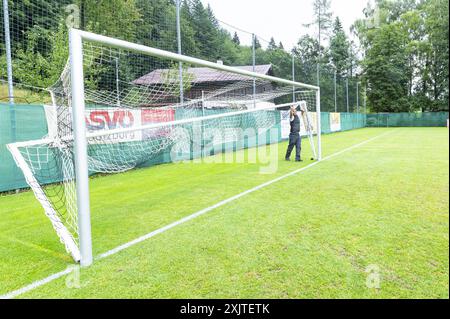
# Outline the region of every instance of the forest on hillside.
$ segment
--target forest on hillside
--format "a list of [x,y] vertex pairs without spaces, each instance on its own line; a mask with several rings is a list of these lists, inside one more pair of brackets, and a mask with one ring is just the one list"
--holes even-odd
[[[338,98],[340,104],[345,103],[343,80],[349,78],[353,111],[357,81],[361,96],[367,95],[367,108],[372,112],[407,112],[448,110],[448,41],[449,37],[448,14],[448,0],[378,0],[364,10],[364,18],[355,22],[350,30],[344,30],[340,19],[331,13],[330,2],[340,0],[306,0],[314,3],[314,14],[311,18],[311,35],[298,35],[298,42],[291,52],[287,52],[281,43],[276,41],[276,35],[263,47],[257,36],[255,43],[257,64],[272,64],[276,76],[290,79],[292,75],[292,54],[295,62],[295,80],[316,85],[319,73],[324,111],[334,110],[334,75],[339,83]],[[175,0],[39,0],[13,1],[9,3],[13,58],[14,82],[39,87],[48,87],[57,80],[67,60],[68,50],[67,20],[74,3],[79,10],[78,28],[174,52],[177,52],[176,9]],[[230,33],[218,21],[211,7],[205,5],[199,0],[181,0],[181,40],[184,54],[212,61],[222,59],[226,65],[252,65],[252,46],[242,44],[237,33]],[[6,79],[6,59],[4,43],[4,32],[0,36],[0,79]],[[321,42],[316,34],[320,28]],[[129,74],[131,80],[137,74]],[[359,40],[351,41],[352,36]]]

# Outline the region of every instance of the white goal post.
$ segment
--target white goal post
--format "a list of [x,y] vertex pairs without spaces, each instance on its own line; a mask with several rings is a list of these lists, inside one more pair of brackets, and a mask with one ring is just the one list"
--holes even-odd
[[[57,232],[59,237],[75,260],[80,262],[82,266],[90,266],[93,261],[92,248],[89,185],[89,175],[96,172],[105,173],[121,172],[136,167],[150,156],[180,137],[169,129],[201,122],[202,129],[212,125],[227,128],[238,125],[266,130],[279,122],[273,120],[273,111],[294,106],[315,112],[315,134],[317,141],[317,150],[313,138],[313,118],[308,113],[304,120],[313,153],[318,161],[322,159],[320,92],[319,87],[275,77],[266,73],[254,72],[242,67],[232,67],[96,34],[71,28],[69,36],[69,62],[58,84],[53,89],[52,94],[61,96],[60,101],[54,101],[54,106],[57,110],[58,132],[45,137],[41,140],[11,144],[9,148]],[[140,107],[144,110],[167,112],[168,100],[190,83],[196,83],[185,90],[201,87],[201,98],[186,95],[183,102],[170,104],[171,115],[175,110],[186,116],[179,118],[170,116],[162,122],[139,123],[139,125],[118,127],[111,125],[110,129],[91,130],[85,122],[90,108],[95,107],[108,116],[108,110],[114,108],[123,113],[125,107],[132,116]],[[137,72],[142,78],[126,82],[127,88],[120,91],[115,81],[119,71],[106,64],[110,59],[117,64],[118,57],[129,63],[138,59],[145,61],[146,57],[171,61],[165,69],[155,63],[151,73],[143,67]],[[60,179],[65,188],[56,194],[65,198],[56,203],[51,197],[55,192],[46,190],[49,182],[43,182],[37,177],[45,168],[45,164],[49,167],[47,175],[51,175],[53,168],[62,172]],[[103,79],[105,89],[92,89],[92,83],[86,84],[86,58],[91,68],[99,66],[94,76]],[[212,70],[221,78],[206,94],[199,78],[206,74],[211,78]],[[182,64],[186,68],[193,65],[197,68],[187,70],[188,77],[177,83],[178,75],[172,79],[171,69]],[[142,137],[128,140],[110,141],[113,135],[139,133]],[[292,91],[300,90],[297,101],[289,102],[285,100],[287,94],[292,97]],[[108,82],[112,76],[104,76],[111,69],[114,73],[114,85]],[[260,89],[257,95],[253,94],[255,81]],[[221,105],[222,113],[215,112],[214,105]],[[136,153],[129,155],[125,146]],[[60,213],[64,209],[70,217]],[[66,225],[66,220],[70,220],[70,227]]]

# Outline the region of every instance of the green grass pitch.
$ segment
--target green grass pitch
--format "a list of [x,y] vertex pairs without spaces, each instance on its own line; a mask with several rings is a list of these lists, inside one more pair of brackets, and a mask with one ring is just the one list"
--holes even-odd
[[[94,262],[93,266],[80,271],[79,286],[67,284],[75,279],[64,276],[19,296],[19,298],[372,298],[449,298],[449,141],[447,128],[394,128],[390,129],[364,129],[323,136],[324,157],[383,134],[387,134],[214,210],[197,218],[111,256]],[[98,255],[232,196],[310,164],[308,160],[301,164],[283,161],[286,143],[279,143],[278,148],[278,170],[273,174],[260,174],[259,164],[232,164],[184,163],[170,164],[92,179],[90,183],[94,255]],[[0,296],[64,270],[73,263],[58,240],[49,222],[31,192],[0,197]],[[308,143],[304,140],[305,160],[310,158]],[[379,285],[372,286],[374,277]]]

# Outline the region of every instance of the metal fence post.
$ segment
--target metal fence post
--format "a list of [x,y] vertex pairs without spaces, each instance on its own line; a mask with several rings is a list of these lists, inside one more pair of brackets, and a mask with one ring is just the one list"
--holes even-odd
[[334,98],[335,106],[335,110],[336,114],[338,112],[337,101],[337,72],[335,68],[334,73]]
[[12,64],[11,41],[10,32],[9,15],[8,0],[3,0],[4,23],[5,41],[7,66],[8,88],[8,95],[10,104],[14,104],[14,99],[13,76]]
[[364,113],[367,114],[367,84],[365,85],[364,94],[363,106],[364,108]]
[[359,83],[360,82],[356,81],[356,91],[357,107],[357,113],[360,113],[359,98]]
[[346,99],[347,113],[350,113],[349,102],[349,84],[348,75],[346,78]]
[[115,60],[115,64],[116,82],[116,90],[117,106],[121,107],[120,94],[120,86],[119,63],[118,57],[116,57]]
[[[14,104],[14,98],[13,75],[12,61],[11,42],[10,32],[9,15],[8,0],[3,0],[4,25],[5,38],[6,56],[7,68],[8,90],[8,95],[10,106],[10,110],[11,136],[11,142],[16,142],[17,139],[16,134],[16,112]],[[13,171],[15,171],[18,169],[15,164]]]
[[321,137],[322,133],[321,124],[321,91],[319,87],[316,93],[316,108],[317,124],[316,122],[317,130],[317,143],[318,153],[317,160],[320,161],[322,160],[322,146]]
[[[253,32],[252,37],[252,56],[253,72],[257,71],[256,70],[256,36]],[[254,106],[256,109],[256,81],[257,80],[253,79],[253,98]]]
[[[292,81],[296,82],[295,81],[295,57],[293,51],[292,53]],[[293,88],[293,100],[292,100],[294,104],[296,101],[295,92],[296,90],[294,85]]]
[[[182,49],[181,30],[181,23],[180,21],[181,17],[180,13],[181,5],[181,0],[176,0],[176,20],[177,38],[178,54],[182,55]],[[179,74],[180,94],[180,104],[184,104],[184,94],[183,73],[183,66],[182,62],[179,62]]]

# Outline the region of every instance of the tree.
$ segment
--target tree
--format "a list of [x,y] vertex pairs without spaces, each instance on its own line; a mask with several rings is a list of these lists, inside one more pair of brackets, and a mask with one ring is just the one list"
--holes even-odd
[[422,79],[426,87],[429,85],[429,88],[425,88],[424,93],[433,100],[429,108],[432,110],[449,110],[449,18],[449,5],[448,1],[438,0],[427,0],[422,7],[425,14],[425,31],[428,36],[428,48],[426,56],[426,64]]
[[[313,10],[314,18],[313,22],[305,25],[308,27],[317,26],[318,38],[319,58],[322,54],[321,49],[322,40],[324,36],[327,36],[331,27],[332,23],[331,3],[330,0],[314,0],[313,5]],[[320,86],[320,75],[321,61],[322,60],[318,59],[317,70],[317,85]]]
[[[9,6],[11,34],[14,41],[12,42],[13,50],[18,46],[22,46],[26,44],[25,38],[27,37],[27,32],[34,27],[38,26],[46,30],[57,30],[61,21],[61,17],[60,13],[66,5],[73,3],[71,0],[28,0],[26,1],[9,1]],[[2,29],[0,33],[0,43],[4,45],[3,21],[1,21]],[[41,46],[40,50],[45,49],[45,47]]]
[[319,45],[318,40],[308,35],[305,35],[300,38],[297,44],[293,49],[293,53],[295,57],[300,63],[301,67],[299,71],[302,73],[296,73],[303,79],[303,82],[308,83],[314,83],[314,76],[318,62],[319,58]]
[[[369,89],[368,99],[369,105],[373,110],[384,111],[425,111],[448,110],[448,2],[440,0],[424,0],[419,2],[412,0],[401,0],[397,1],[377,0],[375,8],[368,7],[365,11],[365,18],[355,22],[353,28],[358,36],[365,54],[363,62],[364,79]],[[387,40],[386,35],[392,36]],[[396,103],[401,106],[393,107]]]
[[318,38],[319,43],[321,43],[321,40],[328,35],[333,23],[332,19],[331,6],[331,0],[313,0],[313,10],[314,20],[310,23],[305,25],[308,27],[317,26]]
[[133,42],[136,38],[136,33],[137,23],[142,18],[136,5],[136,0],[84,0],[84,11],[83,16],[85,17],[86,25],[86,29],[95,33],[104,34],[109,36],[128,40]]
[[[57,81],[67,61],[68,51],[68,33],[62,21],[55,33],[37,26],[32,29],[28,30],[24,46],[16,52],[16,58],[13,62],[16,80],[20,83],[24,83],[38,87],[48,87]],[[46,55],[39,51],[39,42],[43,39],[47,40],[48,51]]]
[[268,50],[274,50],[278,49],[277,45],[274,38],[272,36],[268,45]]
[[236,31],[233,36],[233,43],[237,44],[235,45],[240,45],[240,40],[238,35]]
[[259,49],[263,48],[262,47],[260,42],[257,37],[256,35],[254,38],[254,45],[256,50]]
[[343,29],[340,19],[337,17],[334,23],[332,35],[330,39],[330,52],[331,60],[335,69],[337,74],[342,76],[346,73],[350,66],[349,56],[350,52],[350,45],[346,35]]
[[176,36],[177,36],[175,27],[176,23],[176,14],[175,7],[170,0],[155,0],[151,1],[143,0],[136,0],[136,7],[140,16],[140,20],[136,21],[137,25],[136,30],[136,41],[145,45],[176,52],[177,48]]
[[219,51],[220,44],[218,23],[214,16],[210,7],[205,8],[200,0],[191,0],[190,9],[195,41],[199,52],[200,58],[209,59],[212,57],[217,58]]
[[372,111],[377,112],[403,112],[411,111],[410,104],[408,98],[408,84],[409,80],[408,73],[407,52],[405,47],[403,34],[399,23],[383,25],[374,38],[372,47],[366,53],[366,58],[363,62],[363,67],[368,83],[368,96]]
[[[48,0],[44,1],[36,0],[29,0],[27,1],[9,1],[9,5],[11,36],[11,44],[13,64],[13,77],[14,81],[35,86],[46,86],[53,83],[59,76],[67,59],[67,49],[66,54],[62,59],[63,66],[59,69],[55,70],[56,65],[61,66],[61,61],[55,56],[60,52],[59,48],[66,44],[67,32],[63,35],[64,27],[64,20],[60,13],[66,5],[73,2],[69,0]],[[1,64],[0,77],[6,77],[6,60],[4,44],[5,42],[3,28],[3,17],[0,23],[1,30],[0,35],[0,44]]]
[[186,55],[195,56],[199,56],[199,48],[196,42],[194,26],[192,22],[193,21],[191,11],[188,0],[184,0],[181,5],[181,31],[182,49],[182,53]]

